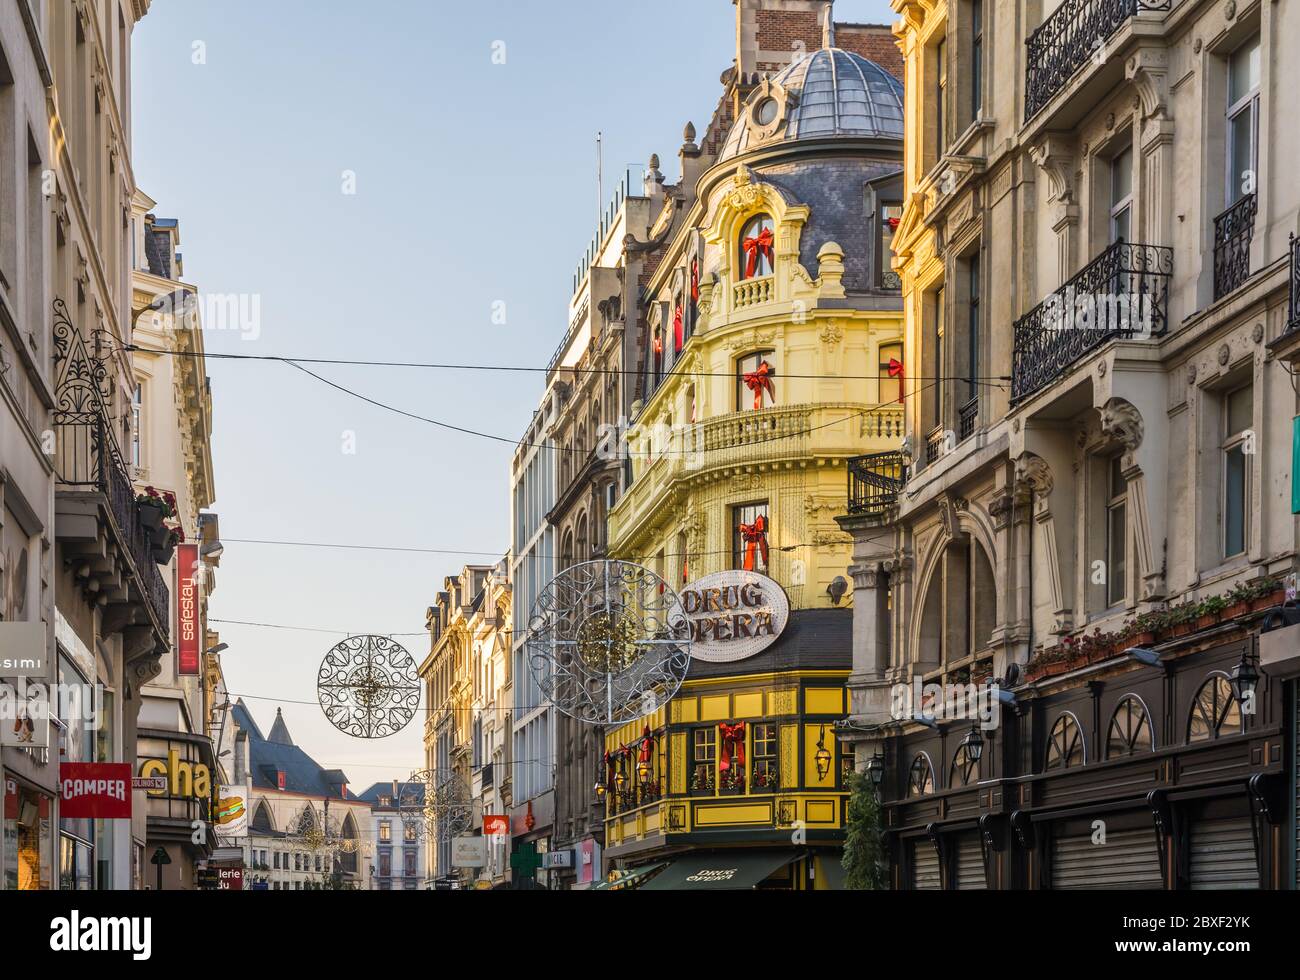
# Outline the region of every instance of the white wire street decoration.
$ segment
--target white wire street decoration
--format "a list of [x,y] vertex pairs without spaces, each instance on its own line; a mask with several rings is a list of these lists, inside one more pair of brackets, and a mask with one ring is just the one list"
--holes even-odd
[[356,838],[343,836],[342,826],[336,817],[330,816],[323,819],[316,811],[313,804],[307,803],[292,822],[286,836],[312,851],[328,850],[351,854],[356,851],[359,843]]
[[448,841],[469,831],[473,822],[474,804],[465,776],[453,770],[429,769],[412,772],[408,782],[423,784],[425,792],[419,818],[415,814],[415,807],[403,807],[401,813],[405,829],[409,821],[419,821],[417,835],[441,841]]
[[415,660],[402,646],[389,637],[372,635],[350,636],[330,650],[320,665],[317,684],[319,702],[327,718],[341,731],[358,738],[383,738],[401,731],[410,722],[419,706],[420,691]]
[[655,711],[678,691],[690,665],[690,627],[680,598],[656,573],[636,563],[614,560],[598,560],[576,564],[555,577],[541,592],[533,607],[526,644],[532,673],[544,696],[566,715],[585,723],[606,726],[619,725]]

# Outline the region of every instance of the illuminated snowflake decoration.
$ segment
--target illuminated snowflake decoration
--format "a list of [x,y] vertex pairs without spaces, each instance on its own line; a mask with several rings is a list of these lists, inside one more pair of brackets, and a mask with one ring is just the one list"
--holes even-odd
[[413,718],[419,706],[420,694],[416,661],[400,644],[385,636],[362,635],[349,637],[331,649],[320,665],[317,684],[319,702],[327,718],[341,731],[358,738],[383,738],[401,731]]
[[614,727],[651,713],[672,698],[684,680],[690,663],[690,629],[680,598],[656,573],[640,565],[613,559],[576,564],[559,575],[542,590],[533,607],[526,643],[531,671],[545,697],[566,715],[585,723]]

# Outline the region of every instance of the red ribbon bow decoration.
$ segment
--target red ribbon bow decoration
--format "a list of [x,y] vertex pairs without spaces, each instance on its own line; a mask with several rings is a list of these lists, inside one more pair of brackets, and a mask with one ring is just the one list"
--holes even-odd
[[766,392],[775,399],[774,385],[772,379],[775,373],[769,362],[762,361],[756,370],[743,375],[744,384],[754,393],[754,409],[758,410],[762,408],[763,393]]
[[743,770],[745,763],[744,745],[745,727],[744,721],[731,725],[723,723],[719,724],[719,732],[721,737],[722,747],[719,769],[723,772],[730,771],[732,763],[732,753],[734,749],[736,765]]
[[769,548],[766,531],[766,519],[764,515],[759,515],[752,524],[739,524],[739,530],[746,546],[743,569],[747,571],[753,571],[755,567],[755,557],[756,549],[761,555],[764,569],[768,566],[769,554]]
[[647,763],[651,761],[654,742],[649,725],[644,727],[643,734],[640,744],[640,749],[638,760],[641,763]]
[[900,218],[895,216],[887,218],[887,224],[891,231],[896,231],[901,222]]
[[683,310],[680,302],[675,308],[673,323],[675,352],[680,352],[683,346],[684,341],[683,318]]
[[698,302],[699,296],[699,262],[698,257],[692,260],[690,267],[690,294],[693,302]]
[[771,228],[764,228],[757,237],[745,238],[742,247],[747,257],[746,269],[744,279],[753,278],[756,268],[760,252],[770,263],[772,259],[774,238]]
[[663,352],[662,340],[658,332],[656,332],[653,339],[653,347],[655,355],[661,355]]
[[900,404],[904,403],[904,367],[901,361],[891,357],[888,363],[888,377],[899,379],[899,395],[898,400]]

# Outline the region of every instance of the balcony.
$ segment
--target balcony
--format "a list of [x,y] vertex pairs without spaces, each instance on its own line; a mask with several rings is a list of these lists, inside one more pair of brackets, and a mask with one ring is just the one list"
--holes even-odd
[[958,442],[963,441],[973,435],[977,424],[979,404],[978,396],[971,398],[958,409]]
[[[104,632],[149,625],[164,648],[169,633],[168,590],[151,551],[148,534],[139,517],[135,492],[117,441],[108,404],[112,385],[107,362],[89,355],[79,331],[68,319],[66,307],[61,300],[54,305],[54,336],[58,377],[55,414],[56,446],[57,536],[67,556],[78,560],[77,575],[88,597],[109,611]],[[140,606],[151,621],[146,625],[137,613]]]
[[856,516],[880,517],[897,501],[897,496],[908,476],[908,470],[900,450],[856,457],[848,461],[848,514]]
[[1170,9],[1172,0],[1065,0],[1027,40],[1025,122],[1029,122],[1061,91],[1084,65],[1097,59],[1106,42],[1140,11]]
[[761,305],[772,302],[774,294],[774,276],[745,279],[733,285],[733,309],[739,311],[749,307]]
[[1250,277],[1250,252],[1258,200],[1256,194],[1247,194],[1215,218],[1214,245],[1214,300],[1217,301],[1240,287]]
[[1011,401],[1015,405],[1061,378],[1083,358],[1112,339],[1142,339],[1163,335],[1167,327],[1167,301],[1173,261],[1172,248],[1121,242],[1112,245],[1063,286],[1015,323]]

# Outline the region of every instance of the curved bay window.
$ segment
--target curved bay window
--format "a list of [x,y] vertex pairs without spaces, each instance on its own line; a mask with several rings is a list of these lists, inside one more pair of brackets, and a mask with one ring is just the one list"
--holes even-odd
[[736,366],[736,411],[760,410],[773,407],[775,403],[775,371],[772,362],[774,355],[773,350],[764,350],[751,353],[737,359]]
[[1214,674],[1202,685],[1192,705],[1188,729],[1188,743],[1194,743],[1216,739],[1227,735],[1240,734],[1243,730],[1243,719],[1239,704],[1233,695],[1229,679],[1224,674]]
[[1135,696],[1129,695],[1120,700],[1110,721],[1107,742],[1107,758],[1112,759],[1154,751],[1154,734],[1145,705]]
[[1073,768],[1084,765],[1086,761],[1085,745],[1082,730],[1076,718],[1071,713],[1065,713],[1058,718],[1051,729],[1048,741],[1045,764],[1045,771]]
[[774,271],[774,247],[775,243],[773,218],[766,214],[759,214],[745,222],[738,243],[738,259],[739,279],[748,279],[772,275]]
[[910,767],[907,794],[908,798],[930,795],[935,792],[935,780],[933,768],[927,755],[923,751],[915,757]]

